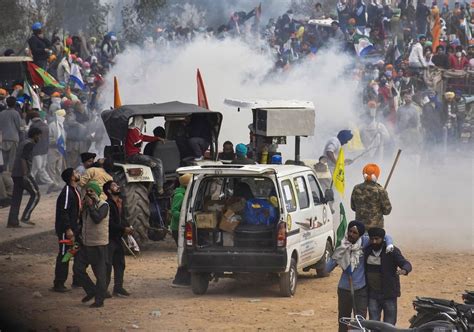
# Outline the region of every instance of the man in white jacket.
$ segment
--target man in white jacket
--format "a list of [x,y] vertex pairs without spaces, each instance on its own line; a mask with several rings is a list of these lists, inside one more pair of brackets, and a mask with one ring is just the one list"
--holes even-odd
[[426,41],[426,36],[424,35],[418,35],[417,41],[412,47],[409,57],[409,67],[417,68],[422,69],[420,68],[425,68],[429,65],[426,62],[423,52],[423,46]]

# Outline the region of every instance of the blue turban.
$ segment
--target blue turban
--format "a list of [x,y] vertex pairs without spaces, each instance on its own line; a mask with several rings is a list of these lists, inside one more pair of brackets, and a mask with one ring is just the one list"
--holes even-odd
[[247,156],[247,152],[248,150],[245,144],[239,143],[237,145],[235,150],[237,155],[240,156]]
[[353,137],[351,130],[341,130],[337,135],[337,137],[341,143],[343,145],[350,141]]

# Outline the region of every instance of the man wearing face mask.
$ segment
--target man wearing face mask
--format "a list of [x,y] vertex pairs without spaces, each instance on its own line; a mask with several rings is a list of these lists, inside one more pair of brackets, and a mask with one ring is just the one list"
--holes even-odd
[[397,115],[397,131],[400,142],[403,148],[408,148],[409,150],[418,149],[421,142],[421,135],[420,130],[421,126],[420,119],[420,113],[415,106],[412,101],[412,94],[406,93],[403,97],[405,104],[401,106],[398,110]]
[[469,64],[469,60],[467,58],[463,53],[463,51],[462,46],[457,46],[455,50],[455,54],[450,56],[449,58],[450,68],[456,70],[462,70],[466,69]]
[[422,101],[423,107],[422,109],[421,122],[423,128],[424,140],[425,149],[429,150],[430,148],[435,146],[441,143],[442,135],[442,112],[440,103],[437,100],[436,94],[433,90],[428,90]]
[[55,111],[52,120],[49,124],[49,147],[47,157],[47,170],[48,174],[55,184],[61,183],[61,174],[65,167],[66,141],[66,134],[64,126],[66,112],[64,109],[60,109]]
[[383,160],[384,149],[385,145],[390,141],[390,135],[385,125],[377,120],[377,105],[375,101],[368,101],[368,124],[362,127],[360,131],[361,139],[364,146],[368,152],[367,157],[374,158],[379,160]]
[[141,147],[143,142],[154,142],[163,141],[163,139],[157,136],[150,136],[142,133],[145,123],[143,116],[134,116],[132,122],[129,126],[125,143],[125,150],[128,162],[138,164],[142,164],[148,166],[152,169],[157,190],[160,194],[164,192],[163,187],[164,182],[163,165],[161,160],[151,156],[145,155],[141,153]]
[[28,44],[33,56],[34,63],[40,67],[46,69],[48,57],[52,54],[51,47],[51,42],[45,38],[42,29],[42,24],[39,22],[37,22],[32,25],[33,34],[28,41]]
[[412,269],[411,263],[405,259],[400,250],[396,246],[391,253],[387,254],[386,249],[387,245],[385,241],[385,230],[382,228],[372,228],[367,231],[370,239],[370,245],[364,249],[365,266],[368,295],[368,303],[369,319],[379,321],[383,310],[383,321],[390,324],[395,325],[397,320],[397,298],[401,296],[400,287],[400,275],[408,275]]

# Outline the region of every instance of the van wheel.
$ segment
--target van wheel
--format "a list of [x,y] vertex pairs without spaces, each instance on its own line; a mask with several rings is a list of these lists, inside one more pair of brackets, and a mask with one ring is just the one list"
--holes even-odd
[[297,274],[297,269],[296,260],[292,257],[291,260],[290,267],[288,272],[285,272],[280,275],[280,292],[281,296],[286,297],[290,297],[294,295],[296,291],[297,281],[298,277]]
[[195,295],[201,295],[205,294],[208,288],[209,282],[209,275],[206,273],[192,273],[191,276],[191,286],[192,290]]
[[316,264],[316,269],[317,277],[327,277],[330,275],[329,274],[326,270],[326,265],[330,258],[333,252],[332,245],[330,241],[328,240],[326,244],[326,246],[324,254],[320,261]]

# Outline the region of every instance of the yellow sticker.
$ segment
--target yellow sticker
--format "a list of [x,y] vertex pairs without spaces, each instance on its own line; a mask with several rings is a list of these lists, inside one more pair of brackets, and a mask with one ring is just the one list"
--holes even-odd
[[292,225],[292,220],[291,215],[288,214],[287,217],[287,227],[288,231],[291,231]]

